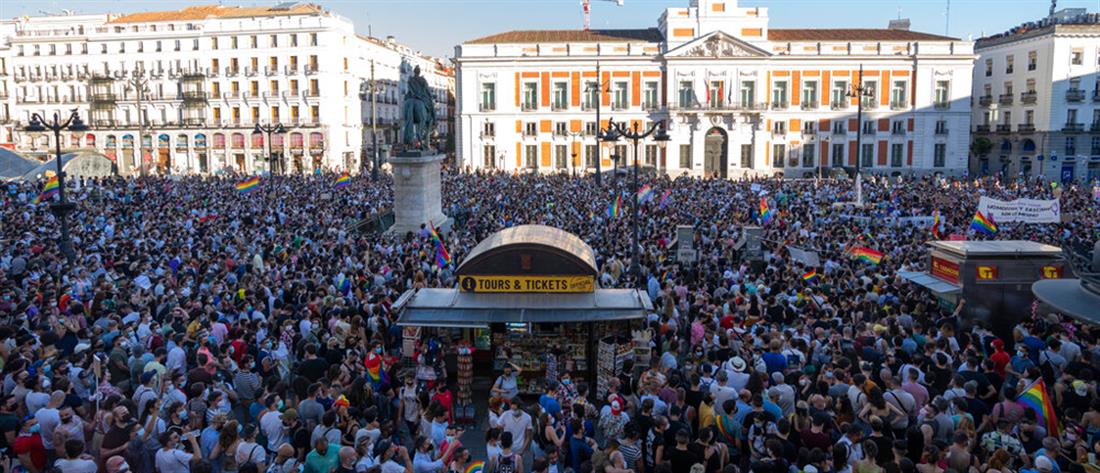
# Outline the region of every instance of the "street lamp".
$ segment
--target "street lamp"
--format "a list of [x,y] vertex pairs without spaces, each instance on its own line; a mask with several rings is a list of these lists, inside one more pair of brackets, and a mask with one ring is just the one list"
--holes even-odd
[[285,134],[286,130],[281,123],[270,125],[262,125],[257,123],[253,131],[253,134],[266,134],[265,144],[267,145],[269,169],[273,174],[281,174],[276,168],[281,168],[281,159],[277,161],[275,160],[273,148],[271,140],[273,134]]
[[[621,136],[616,128],[612,117],[609,121],[608,129],[605,131],[599,131],[598,124],[597,125],[598,130],[597,137],[597,141],[604,143],[611,147],[611,158],[613,162],[613,178],[617,184],[617,172],[618,162],[620,158],[615,149],[615,144]],[[597,176],[600,176],[600,170],[597,165]],[[599,177],[597,180],[597,187],[600,183]],[[597,163],[600,161],[597,158]]]
[[580,147],[576,146],[583,134],[582,132],[569,132],[569,136],[572,138],[574,146],[571,155],[570,168],[571,176],[575,178],[575,169],[577,165],[577,159],[579,150],[580,152]]
[[47,121],[37,113],[32,114],[31,121],[24,129],[27,133],[43,133],[51,130],[55,136],[56,154],[55,158],[58,187],[59,201],[50,205],[50,211],[60,219],[61,234],[59,242],[59,249],[70,265],[74,262],[75,252],[70,239],[67,216],[75,210],[75,204],[67,202],[61,151],[61,131],[66,130],[74,132],[82,132],[88,129],[79,116],[77,110],[73,109],[68,117],[63,120],[58,112],[53,113],[52,121]]
[[635,276],[635,285],[639,284],[642,277],[640,261],[639,212],[640,200],[638,195],[639,157],[640,142],[648,137],[653,136],[653,140],[662,148],[666,147],[670,138],[665,129],[665,124],[663,120],[653,124],[644,132],[639,130],[639,123],[635,121],[632,127],[628,126],[626,122],[614,123],[610,124],[616,138],[621,137],[633,144],[635,158],[633,164],[632,193],[633,208],[632,237],[632,259],[630,271]]
[[859,70],[859,74],[856,85],[850,90],[845,93],[845,96],[849,98],[858,98],[857,103],[857,119],[858,127],[857,132],[855,174],[859,177],[863,157],[862,146],[862,137],[864,124],[862,119],[864,98],[874,98],[876,91],[872,88],[863,86],[863,68],[861,63]]

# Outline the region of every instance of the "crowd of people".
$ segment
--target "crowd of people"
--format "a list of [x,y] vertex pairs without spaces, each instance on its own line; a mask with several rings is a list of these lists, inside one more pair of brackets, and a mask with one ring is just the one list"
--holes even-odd
[[[965,300],[946,309],[931,293],[898,277],[901,270],[926,269],[929,227],[891,223],[898,217],[941,213],[943,235],[1049,242],[1068,249],[1090,248],[1100,236],[1100,208],[1087,187],[1030,181],[870,178],[863,182],[863,208],[832,205],[856,199],[852,181],[644,178],[655,195],[640,206],[641,275],[632,275],[630,214],[607,211],[618,195],[628,209],[635,196],[621,179],[540,175],[446,172],[442,204],[455,223],[440,235],[454,262],[440,267],[429,230],[389,238],[363,231],[362,224],[392,206],[391,183],[357,175],[349,186],[334,189],[332,175],[264,176],[257,191],[241,195],[230,177],[120,178],[69,183],[67,197],[78,205],[70,220],[75,257],[69,262],[57,247],[59,222],[45,203],[34,203],[41,184],[9,184],[0,213],[0,355],[3,389],[0,405],[0,449],[3,471],[104,473],[306,473],[565,472],[988,473],[1094,471],[1100,448],[1100,402],[1094,385],[1100,357],[1096,328],[1049,313],[1040,307],[1011,330],[968,319]],[[651,364],[625,367],[603,399],[555,369],[538,399],[517,395],[515,370],[508,366],[481,400],[476,427],[457,427],[445,353],[411,370],[401,357],[401,331],[391,305],[407,289],[454,286],[454,266],[479,241],[505,227],[537,222],[580,235],[596,252],[601,287],[642,287],[657,308],[640,324],[650,331],[655,355]],[[1065,222],[1041,225],[1006,224],[991,238],[967,230],[980,196],[1059,198]],[[741,260],[737,243],[742,225],[758,223],[761,196],[776,213],[764,227],[765,260],[759,265]],[[677,225],[693,225],[699,261],[690,267],[672,263],[668,246]],[[1015,401],[1017,396],[1043,379],[1057,423]],[[790,246],[817,252],[823,261],[813,281],[801,277],[809,268],[789,257]],[[845,252],[855,243],[884,253],[879,265],[851,259]]]

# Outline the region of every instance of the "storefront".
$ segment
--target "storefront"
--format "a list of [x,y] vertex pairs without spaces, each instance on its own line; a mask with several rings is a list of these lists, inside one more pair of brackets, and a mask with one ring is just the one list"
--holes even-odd
[[[524,225],[503,230],[480,242],[456,268],[458,287],[450,289],[427,288],[408,291],[394,305],[399,315],[398,324],[404,326],[407,338],[402,355],[412,356],[416,342],[435,335],[443,345],[473,348],[472,365],[463,380],[463,361],[459,358],[457,374],[459,404],[470,400],[470,395],[488,398],[489,392],[471,392],[470,385],[490,385],[507,362],[523,369],[518,385],[522,396],[543,393],[547,377],[547,362],[555,362],[559,376],[568,371],[576,384],[587,383],[590,393],[597,394],[605,387],[596,380],[616,374],[623,360],[635,354],[633,331],[641,328],[641,320],[653,309],[647,295],[638,289],[602,289],[597,287],[597,270],[594,251],[575,235],[555,228],[538,225]],[[648,357],[648,342],[640,342],[636,352]],[[486,383],[472,382],[472,378],[482,378]]]

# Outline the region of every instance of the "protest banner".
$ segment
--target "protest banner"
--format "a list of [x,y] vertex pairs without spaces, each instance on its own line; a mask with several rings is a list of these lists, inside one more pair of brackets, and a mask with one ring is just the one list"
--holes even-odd
[[979,203],[978,210],[984,215],[999,224],[1015,222],[1030,223],[1056,223],[1061,221],[1061,212],[1059,200],[1018,199],[1010,201],[1004,201],[982,196]]

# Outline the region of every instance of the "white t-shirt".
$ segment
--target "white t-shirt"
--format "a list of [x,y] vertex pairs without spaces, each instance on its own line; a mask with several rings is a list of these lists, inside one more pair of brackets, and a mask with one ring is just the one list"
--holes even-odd
[[405,467],[399,464],[391,459],[381,465],[381,473],[405,473]]
[[283,426],[280,413],[276,412],[269,412],[260,417],[260,426],[268,440],[268,448],[274,452],[284,443],[288,443],[288,437]]
[[266,458],[266,451],[263,446],[256,443],[242,441],[238,446],[237,451],[235,456],[237,465],[242,465],[250,461],[253,463],[258,465],[265,462]]
[[503,414],[501,420],[501,424],[504,431],[512,434],[513,439],[512,448],[515,453],[522,455],[527,433],[532,427],[532,420],[530,415],[525,412],[521,411],[518,417],[514,415],[512,411],[508,411]]
[[193,456],[192,454],[182,451],[173,449],[169,450],[162,448],[157,451],[155,458],[155,462],[156,468],[159,473],[190,473],[190,462]]
[[95,461],[77,458],[72,460],[66,459],[60,459],[55,462],[55,466],[62,471],[66,473],[97,473],[97,466]]
[[54,448],[53,438],[55,429],[60,423],[59,409],[53,408],[43,408],[35,412],[35,418],[38,422],[40,426],[41,436],[44,446],[48,451]]

